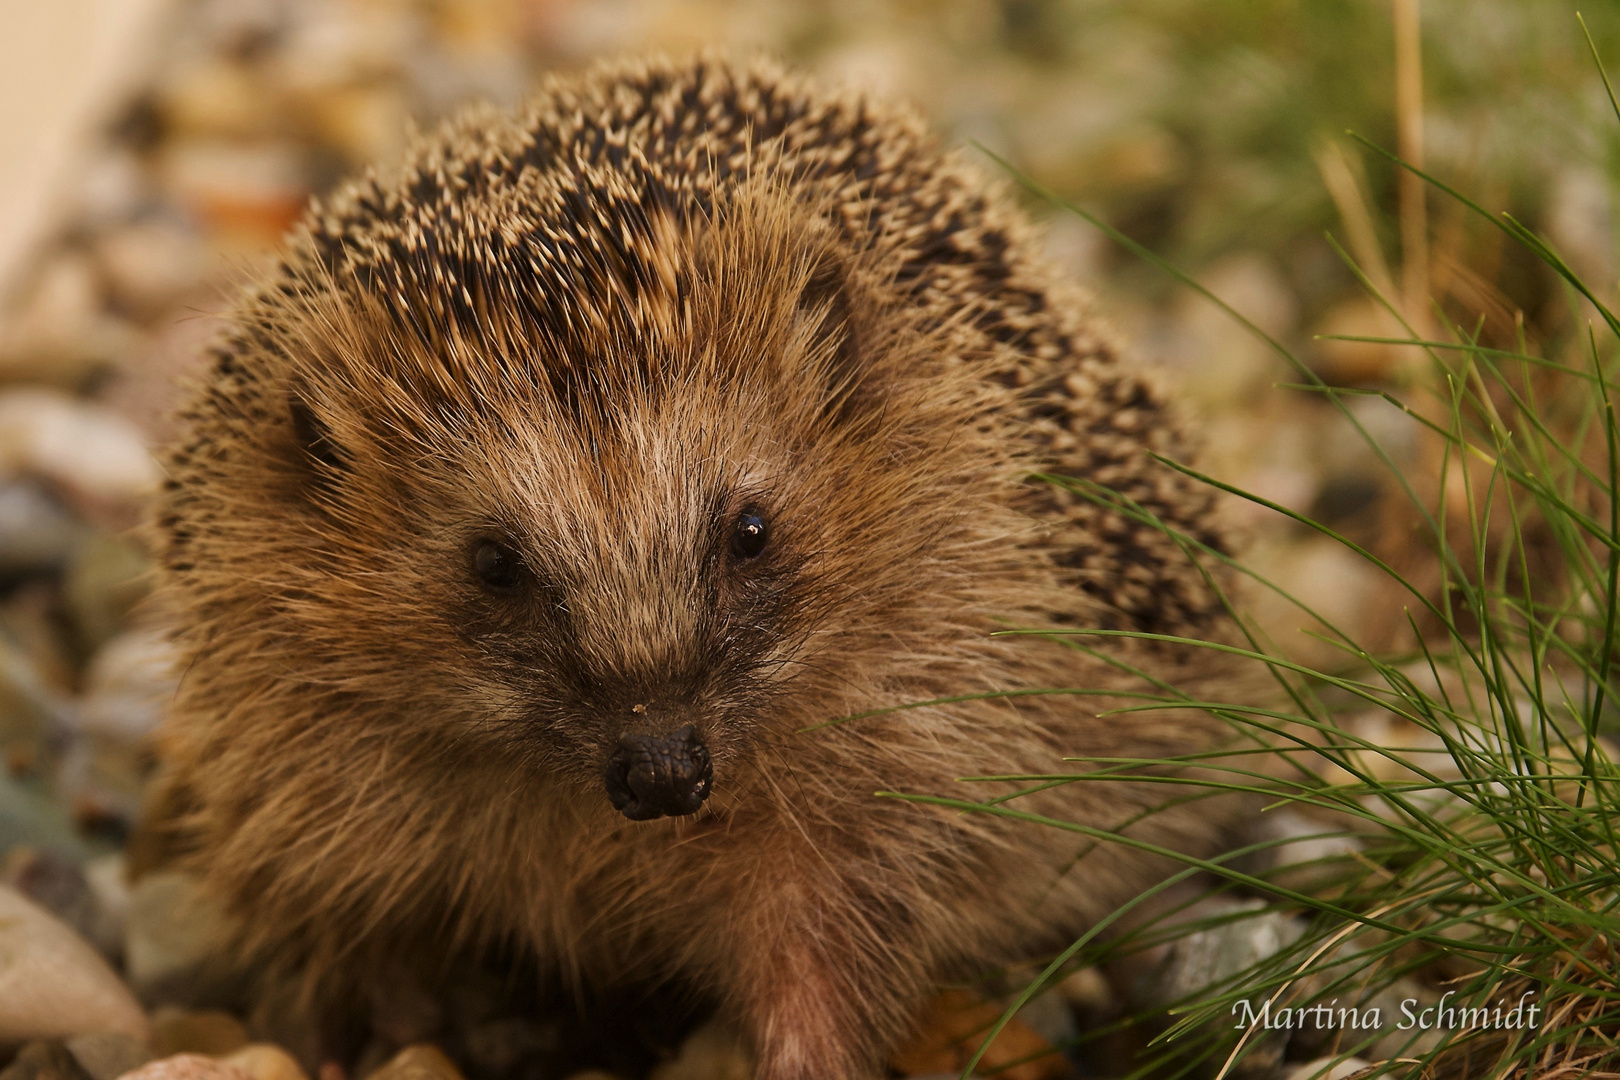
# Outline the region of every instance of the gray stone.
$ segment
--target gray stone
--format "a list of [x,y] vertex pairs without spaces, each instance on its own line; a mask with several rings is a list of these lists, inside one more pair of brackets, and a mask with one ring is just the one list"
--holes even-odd
[[81,863],[50,851],[25,846],[12,849],[0,865],[0,879],[52,913],[70,926],[109,960],[116,962],[122,948],[121,925],[101,908],[96,892],[91,888]]
[[66,809],[39,778],[16,778],[0,770],[0,851],[9,851],[18,846],[29,846],[56,852],[74,859],[84,859],[88,854],[87,846],[75,829]]
[[1050,1045],[1060,1047],[1070,1044],[1079,1034],[1074,1015],[1065,998],[1056,988],[1048,988],[1029,1002],[1017,1012],[1017,1017]]
[[1295,810],[1279,809],[1254,816],[1237,846],[1267,842],[1273,845],[1257,855],[1253,870],[1278,886],[1297,891],[1308,892],[1328,884],[1341,875],[1364,846],[1361,839],[1331,825],[1314,820]]
[[1154,995],[1159,1000],[1169,1003],[1198,993],[1230,978],[1288,947],[1304,934],[1304,925],[1294,916],[1266,910],[1263,901],[1216,900],[1207,903],[1205,916],[1252,914],[1188,934],[1171,943],[1168,957],[1154,977]]
[[64,1044],[58,1040],[30,1042],[21,1049],[11,1064],[0,1073],[0,1080],[92,1080]]
[[[1136,979],[1131,988],[1133,998],[1140,1004],[1159,1009],[1190,999],[1224,982],[1293,944],[1304,934],[1304,924],[1294,917],[1266,910],[1263,900],[1238,901],[1219,897],[1203,901],[1175,918],[1186,922],[1229,915],[1233,920],[1188,933],[1154,952],[1159,961]],[[1288,1043],[1288,1032],[1257,1031],[1243,1042],[1243,1055],[1228,1074],[1235,1080],[1270,1080],[1280,1066]]]
[[114,1080],[152,1060],[153,1055],[147,1045],[127,1034],[112,1032],[98,1032],[71,1037],[65,1045],[91,1080]]
[[36,484],[25,480],[0,484],[0,575],[20,575],[60,570],[70,552],[85,530],[85,526]]
[[106,642],[91,659],[85,677],[85,691],[78,707],[80,729],[99,732],[133,743],[149,737],[156,729],[177,682],[173,669],[173,650],[165,636],[153,629],[139,629],[124,632]]

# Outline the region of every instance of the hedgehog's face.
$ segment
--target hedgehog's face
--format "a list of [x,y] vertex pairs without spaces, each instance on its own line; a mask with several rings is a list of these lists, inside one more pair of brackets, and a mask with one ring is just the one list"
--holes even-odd
[[[817,619],[811,603],[816,548],[827,538],[794,478],[769,451],[770,438],[723,420],[701,426],[684,402],[627,404],[616,430],[598,429],[593,440],[561,423],[516,453],[530,475],[485,476],[470,487],[459,544],[443,550],[441,604],[472,694],[457,712],[473,712],[474,730],[566,774],[633,820],[690,814],[702,807],[717,776],[734,776],[773,735],[773,721]],[[469,474],[483,472],[478,462],[462,461]]]
[[[549,679],[524,679],[541,685],[539,725],[553,741],[576,742],[585,735],[585,758],[600,757],[603,738],[619,731],[601,773],[613,807],[632,820],[691,814],[707,800],[713,780],[712,738],[735,740],[736,728],[746,727],[749,708],[765,704],[757,692],[762,660],[781,635],[782,589],[768,587],[769,574],[760,570],[773,532],[762,506],[749,502],[732,514],[722,509],[685,540],[705,549],[689,562],[667,551],[651,560],[687,565],[627,567],[625,558],[593,558],[548,576],[569,584],[540,588],[534,567],[539,558],[513,543],[511,531],[477,537],[470,546],[468,561],[478,588],[493,607],[517,606],[531,609],[509,613],[517,621],[542,621],[552,641],[534,651],[550,653],[555,667]],[[636,522],[619,522],[604,540],[631,548]],[[592,607],[597,641],[583,640],[574,613]],[[627,616],[657,593],[660,599],[652,618]],[[613,580],[586,580],[613,562]],[[581,594],[607,592],[610,610],[601,610],[600,597]],[[542,619],[533,618],[536,603],[551,608]],[[639,648],[624,649],[621,642],[634,633]]]
[[692,255],[684,319],[621,327],[592,346],[538,341],[526,325],[476,339],[402,340],[396,328],[329,349],[324,361],[292,376],[285,436],[292,449],[272,465],[295,480],[307,580],[284,591],[307,596],[295,647],[326,658],[341,649],[344,678],[365,671],[363,695],[443,732],[446,745],[499,755],[567,782],[634,819],[687,814],[777,764],[795,731],[868,705],[860,694],[923,651],[905,632],[925,623],[907,605],[949,605],[948,590],[965,579],[960,553],[944,552],[962,515],[962,394],[884,375],[910,344],[823,254],[789,250],[756,228],[742,241],[768,250],[709,253],[729,271],[707,279],[701,255]]

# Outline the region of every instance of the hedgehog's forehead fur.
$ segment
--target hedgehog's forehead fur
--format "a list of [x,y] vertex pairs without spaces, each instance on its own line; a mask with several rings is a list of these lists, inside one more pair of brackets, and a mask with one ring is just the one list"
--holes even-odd
[[[621,444],[645,436],[649,417],[662,416],[681,427],[687,441],[731,417],[750,429],[769,424],[798,447],[873,433],[875,417],[855,403],[909,388],[884,375],[923,349],[950,347],[884,304],[883,266],[872,254],[841,251],[828,230],[764,181],[734,192],[719,205],[661,210],[605,235],[610,206],[560,224],[574,240],[574,256],[535,263],[534,252],[484,251],[481,259],[441,260],[411,244],[381,265],[350,256],[308,263],[285,290],[296,294],[280,315],[291,391],[312,408],[372,414],[425,440],[456,433],[457,424],[535,431],[547,443]],[[612,246],[615,258],[580,267],[578,253],[589,245]],[[895,413],[881,420],[888,432],[922,427]]]

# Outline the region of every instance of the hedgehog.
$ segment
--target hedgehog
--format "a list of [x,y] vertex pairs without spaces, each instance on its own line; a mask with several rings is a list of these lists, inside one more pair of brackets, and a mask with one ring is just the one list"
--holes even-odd
[[[184,673],[164,725],[141,865],[187,870],[237,918],[233,955],[296,968],[311,985],[338,988],[379,958],[514,949],[570,987],[688,987],[743,1032],[762,1080],[876,1078],[936,987],[1062,946],[1175,866],[1148,847],[1205,856],[1220,845],[1223,815],[1142,780],[1026,786],[993,777],[1076,772],[1065,757],[1159,760],[1208,751],[1226,737],[1218,719],[1192,709],[1122,712],[1149,679],[1197,688],[1230,676],[1212,654],[1143,637],[1218,638],[1228,617],[1219,584],[1188,552],[1227,546],[1210,493],[1156,459],[1185,457],[1189,440],[1161,389],[1124,363],[1086,298],[1043,258],[1034,229],[999,185],[942,145],[915,115],[757,63],[707,57],[611,63],[547,81],[515,114],[477,106],[417,140],[397,165],[372,171],[313,204],[276,265],[243,292],[183,407],[154,521],[162,602]],[[942,804],[1019,793],[1019,811],[1092,829],[1087,835]],[[1135,844],[1098,843],[1096,830],[1127,832]]]

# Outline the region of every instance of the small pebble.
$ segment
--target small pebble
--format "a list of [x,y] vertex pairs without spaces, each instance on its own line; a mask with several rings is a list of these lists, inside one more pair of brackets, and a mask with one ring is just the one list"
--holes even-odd
[[162,475],[138,431],[129,422],[109,410],[44,387],[23,387],[0,390],[0,471],[41,477],[90,502],[125,504],[145,498],[156,490]]
[[1210,918],[1221,917],[1228,919],[1170,941],[1164,961],[1133,988],[1142,1003],[1163,1006],[1194,995],[1231,978],[1295,943],[1307,929],[1302,919],[1283,913],[1267,910],[1264,901],[1214,897],[1188,912]]
[[710,1022],[697,1029],[682,1045],[676,1057],[656,1067],[649,1075],[648,1080],[750,1080],[754,1075],[754,1064],[736,1031],[719,1022]]
[[129,536],[98,532],[76,547],[67,567],[63,584],[64,597],[82,642],[91,648],[102,649],[124,628],[132,609],[147,593],[150,587],[151,560],[145,548]]
[[0,1080],[92,1080],[64,1044],[56,1040],[30,1042],[21,1049],[10,1066],[0,1072]]
[[1335,1057],[1323,1057],[1301,1065],[1289,1072],[1285,1080],[1344,1080],[1353,1074],[1369,1067],[1370,1063],[1358,1057],[1350,1057],[1341,1060]]
[[256,1080],[308,1080],[299,1063],[284,1049],[271,1043],[252,1043],[222,1058],[225,1063],[242,1069]]
[[364,989],[370,1005],[369,1015],[371,1031],[386,1047],[385,1060],[403,1046],[432,1043],[443,1025],[443,1010],[437,997],[427,989],[413,973],[403,968],[386,968],[366,983]]
[[[63,755],[57,777],[58,790],[86,817],[132,826],[144,801],[154,764],[148,740],[175,688],[170,672],[170,649],[160,635],[149,631],[129,631],[110,638],[93,657],[72,726],[77,737]],[[81,632],[87,640],[116,625],[129,597],[110,597],[107,589],[94,589],[102,598],[83,603],[100,611],[92,618],[98,629]],[[144,555],[136,552],[131,569],[145,566]],[[145,587],[142,577],[131,579],[135,591]],[[92,617],[81,618],[89,627]]]
[[1273,846],[1260,853],[1263,873],[1267,880],[1284,888],[1306,891],[1325,886],[1342,876],[1347,866],[1362,849],[1362,842],[1334,825],[1317,821],[1292,809],[1279,809],[1255,816],[1243,834],[1241,844],[1271,842]]
[[343,150],[350,160],[360,163],[369,163],[394,157],[403,149],[408,131],[410,114],[408,104],[398,92],[385,88],[361,86],[349,87],[313,96],[310,102],[314,121],[325,141]]
[[7,382],[25,380],[72,388],[80,387],[89,375],[114,364],[139,342],[139,334],[129,323],[105,310],[96,268],[87,255],[71,250],[57,253],[36,274],[34,284],[20,306],[11,309],[0,328],[0,378]]
[[145,996],[178,986],[194,986],[211,959],[218,956],[230,932],[226,914],[200,893],[194,878],[184,873],[169,871],[145,875],[130,888],[125,941],[126,972],[132,985]]
[[114,297],[124,309],[149,318],[198,287],[208,268],[205,250],[200,240],[188,227],[177,221],[150,219],[107,231],[96,240],[95,250]]
[[1113,992],[1104,976],[1094,967],[1085,967],[1065,977],[1057,986],[1058,992],[1074,1011],[1083,1015],[1103,1013],[1114,1004]]
[[[427,1043],[421,1043],[404,1048],[385,1064],[369,1076],[366,1080],[463,1080],[462,1075],[454,1064],[437,1046]],[[325,1080],[325,1069],[323,1065],[321,1080]]]
[[308,195],[305,154],[295,143],[259,141],[244,144],[229,140],[188,139],[171,145],[163,153],[160,166],[164,184],[189,209],[199,214],[216,231],[215,244],[231,238],[257,251],[274,244],[301,213]]
[[193,1053],[183,1053],[170,1056],[158,1058],[123,1076],[120,1080],[251,1080],[248,1074],[238,1067],[201,1054]]
[[[36,778],[15,775],[9,771],[0,772],[0,851],[10,850],[21,844],[54,851],[77,858],[86,857],[84,844],[66,810],[52,792]],[[26,744],[13,743],[5,747],[10,755],[26,748]],[[19,757],[11,757],[7,765],[15,767]]]
[[[1005,1006],[978,998],[966,991],[952,990],[937,996],[919,1031],[889,1062],[896,1070],[911,1078],[942,1072],[959,1074],[977,1051],[983,1036],[999,1019]],[[1015,1017],[1004,1027],[982,1057],[983,1070],[1005,1080],[1052,1080],[1069,1075],[1069,1062],[1027,1024]]]
[[0,885],[0,1043],[56,1038],[101,1031],[120,1032],[141,1040],[148,1036],[148,1020],[127,988],[97,952],[67,925],[8,885]]
[[36,574],[58,570],[85,529],[63,506],[34,483],[23,481],[0,485],[0,573],[6,576]]
[[465,1032],[463,1038],[468,1064],[477,1072],[501,1076],[508,1075],[525,1060],[539,1057],[555,1049],[557,1041],[557,1030],[520,1017],[503,1017],[470,1027]]
[[244,1025],[232,1015],[221,1010],[186,1010],[171,1006],[165,1006],[155,1011],[151,1019],[151,1046],[158,1058],[186,1054],[225,1055],[248,1046],[249,1037]]
[[113,1080],[140,1067],[154,1058],[146,1044],[128,1035],[110,1032],[98,1032],[73,1037],[67,1040],[65,1045],[85,1072],[94,1080]]
[[274,135],[285,123],[284,106],[249,66],[216,57],[179,65],[164,74],[159,90],[159,108],[166,126],[177,136],[184,138],[199,136],[248,140]]
[[116,919],[103,910],[82,866],[77,862],[54,852],[26,846],[12,848],[0,863],[0,879],[65,922],[109,959],[115,959],[121,948],[121,930]]
[[1401,369],[1405,355],[1400,346],[1378,342],[1335,340],[1339,337],[1401,338],[1407,335],[1398,320],[1373,299],[1358,296],[1335,306],[1324,315],[1315,330],[1311,357],[1313,365],[1324,378],[1339,385],[1367,384],[1387,380]]
[[0,743],[13,744],[33,743],[56,734],[62,726],[69,711],[64,701],[45,683],[28,654],[7,635],[0,633]]
[[173,648],[164,634],[148,629],[137,629],[120,634],[106,642],[90,661],[85,677],[85,689],[80,708],[82,726],[133,741],[144,739],[154,731],[165,706],[174,693],[176,680],[173,671]]

